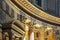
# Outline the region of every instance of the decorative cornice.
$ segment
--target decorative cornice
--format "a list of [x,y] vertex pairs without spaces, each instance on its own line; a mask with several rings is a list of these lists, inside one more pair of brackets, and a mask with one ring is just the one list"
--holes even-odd
[[[37,19],[43,21],[47,22],[48,23],[53,24],[59,26],[60,26],[60,18],[50,15],[47,13],[46,13],[43,11],[37,8],[30,3],[29,4],[28,0],[11,0],[12,2],[21,9],[23,9],[24,12],[29,12],[26,14],[28,14],[33,17],[33,16]],[[14,3],[14,2],[15,2],[16,3]],[[43,20],[41,20],[41,19],[42,19]]]

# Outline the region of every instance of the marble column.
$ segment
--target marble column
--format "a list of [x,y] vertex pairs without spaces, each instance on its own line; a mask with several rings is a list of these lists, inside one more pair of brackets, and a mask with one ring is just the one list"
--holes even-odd
[[38,40],[45,40],[45,28],[43,26],[40,30],[40,39]]
[[30,36],[30,40],[34,40],[34,32],[31,32]]
[[23,39],[24,40],[26,40],[25,36]]
[[56,40],[55,36],[56,38],[56,36],[53,31],[54,30],[51,30],[49,31],[48,40]]
[[34,36],[33,27],[29,27],[29,35],[28,33],[29,37],[29,40],[32,40],[32,35],[34,39]]
[[29,26],[27,25],[25,25],[25,40],[29,40]]

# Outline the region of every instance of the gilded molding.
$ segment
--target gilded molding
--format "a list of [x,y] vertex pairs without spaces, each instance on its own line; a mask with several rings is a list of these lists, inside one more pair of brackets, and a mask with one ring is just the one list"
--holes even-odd
[[16,2],[23,8],[32,14],[38,17],[39,18],[41,18],[48,21],[53,23],[60,24],[60,18],[50,15],[47,13],[39,9],[34,6],[29,2],[27,1],[29,0],[15,0],[15,2]]

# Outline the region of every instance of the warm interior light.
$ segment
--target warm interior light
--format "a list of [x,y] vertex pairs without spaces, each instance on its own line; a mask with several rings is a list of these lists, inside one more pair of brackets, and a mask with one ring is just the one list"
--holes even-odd
[[47,30],[52,30],[52,28],[47,27]]
[[37,25],[33,25],[36,27],[42,27],[44,25],[35,24]]
[[24,22],[26,23],[30,23],[32,21],[28,19]]
[[26,26],[25,30],[29,30],[28,26],[26,24]]

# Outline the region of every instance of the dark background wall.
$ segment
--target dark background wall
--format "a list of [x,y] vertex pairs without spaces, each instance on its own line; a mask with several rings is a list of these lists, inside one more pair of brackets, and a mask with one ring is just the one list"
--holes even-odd
[[32,2],[32,0],[28,0],[34,5],[39,7],[37,8],[39,8],[47,12],[52,15],[60,18],[60,0],[33,0],[36,2]]

